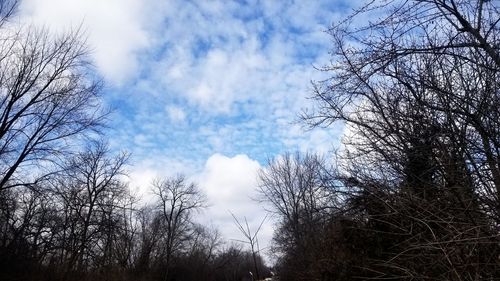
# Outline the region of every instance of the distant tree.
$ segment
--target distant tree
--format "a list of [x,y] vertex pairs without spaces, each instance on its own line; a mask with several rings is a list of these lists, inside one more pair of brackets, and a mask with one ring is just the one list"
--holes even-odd
[[[249,245],[251,253],[252,253],[252,257],[254,268],[253,268],[255,275],[256,280],[259,280],[262,275],[260,274],[259,267],[258,258],[260,254],[260,250],[258,240],[258,235],[263,225],[267,218],[267,216],[263,218],[261,222],[257,228],[253,232],[250,228],[246,216],[244,219],[244,224],[238,220],[236,216],[231,213],[231,214],[238,229],[243,236],[244,236],[244,240],[235,240]],[[253,273],[252,274],[253,277]]]
[[[230,281],[231,280],[252,280],[251,272],[255,272],[254,256],[251,251],[246,251],[242,250],[241,245],[231,244],[226,244],[217,255],[214,260],[214,276],[212,280]],[[271,275],[269,269],[264,263],[264,262],[260,255],[257,255],[257,265],[262,279]]]
[[278,215],[289,230],[291,239],[300,240],[304,234],[302,227],[307,228],[317,220],[321,220],[322,214],[327,214],[329,209],[333,208],[334,204],[331,190],[327,187],[328,171],[325,163],[320,156],[312,154],[304,154],[296,153],[294,154],[285,154],[269,161],[267,166],[260,171],[259,176],[259,192],[262,199],[271,205],[270,211]]
[[190,239],[186,241],[186,250],[182,255],[178,255],[174,266],[172,272],[176,280],[214,280],[217,271],[219,270],[216,265],[216,259],[221,251],[221,247],[224,243],[220,234],[217,229],[198,224],[194,224]]
[[288,280],[310,279],[315,277],[309,275],[307,271],[317,259],[322,251],[323,229],[337,206],[339,208],[338,197],[333,197],[334,193],[330,180],[330,172],[323,159],[319,156],[314,154],[288,153],[269,161],[268,165],[259,172],[259,191],[262,200],[270,205],[269,211],[274,214],[278,222],[274,237],[274,249],[281,254],[279,258],[281,277]]
[[105,144],[98,142],[93,145],[86,151],[80,153],[70,160],[64,170],[63,176],[57,178],[53,185],[63,211],[62,224],[63,228],[58,239],[60,243],[60,254],[67,274],[74,272],[84,273],[98,264],[102,266],[115,262],[112,252],[116,245],[115,236],[119,228],[124,222],[121,216],[127,200],[126,187],[120,178],[124,175],[123,167],[127,160],[127,154],[122,154],[113,158],[108,156],[109,152]]
[[180,175],[172,178],[162,179],[155,180],[152,185],[153,191],[157,199],[157,207],[161,218],[162,226],[165,232],[164,242],[165,248],[164,247],[165,269],[164,280],[169,280],[169,272],[174,254],[181,250],[185,244],[185,241],[190,238],[193,226],[191,218],[192,213],[204,207],[206,203],[206,199],[204,195],[194,183],[187,183],[185,177]]
[[152,275],[155,263],[160,257],[163,233],[162,221],[161,217],[152,206],[148,205],[140,207],[136,214],[136,218],[140,229],[137,236],[136,245],[134,253],[133,266],[136,277],[142,276],[143,280],[148,280],[149,275]]
[[[83,152],[71,157],[61,171],[35,186],[10,188],[2,192],[2,207],[0,213],[0,236],[2,240],[0,244],[0,256],[5,258],[0,260],[0,275],[6,280],[26,279],[42,274],[54,279],[71,279],[81,275],[91,274],[89,269],[106,268],[110,271],[120,267],[126,268],[119,250],[123,240],[119,238],[127,227],[126,215],[130,215],[129,205],[131,198],[126,191],[126,185],[121,181],[126,155],[110,156],[105,145],[101,143],[96,143]],[[25,268],[18,268],[16,264]]]

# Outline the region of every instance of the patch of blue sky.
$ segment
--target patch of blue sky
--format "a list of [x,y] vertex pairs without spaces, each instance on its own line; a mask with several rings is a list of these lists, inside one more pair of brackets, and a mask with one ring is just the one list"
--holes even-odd
[[[187,1],[181,5],[183,10],[164,19],[165,28],[173,30],[168,38],[168,31],[155,41],[155,48],[144,50],[138,55],[141,61],[137,74],[127,82],[110,89],[109,102],[117,109],[109,127],[115,128],[110,134],[117,148],[124,147],[132,152],[136,158],[169,157],[175,159],[191,159],[202,166],[204,160],[216,153],[230,156],[245,154],[263,164],[269,158],[289,150],[299,150],[306,146],[311,132],[298,132],[296,121],[301,109],[308,106],[306,98],[310,93],[310,81],[319,75],[313,68],[328,52],[328,35],[323,32],[335,18],[336,6],[327,2],[314,2],[309,10],[296,3],[286,2],[271,4],[258,1],[244,1],[232,2],[230,6],[209,7],[198,1]],[[167,73],[177,67],[179,71],[175,76]],[[205,25],[225,25],[233,26],[205,26],[204,30],[198,30]],[[183,26],[182,32],[175,31]]]

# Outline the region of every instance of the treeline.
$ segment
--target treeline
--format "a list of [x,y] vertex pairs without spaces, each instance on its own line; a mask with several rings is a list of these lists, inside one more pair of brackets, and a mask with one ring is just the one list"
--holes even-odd
[[101,83],[87,60],[87,49],[78,31],[57,36],[30,26],[19,26],[11,21],[18,1],[0,1],[0,280],[245,280],[251,278],[249,272],[258,270],[262,276],[269,276],[269,270],[258,253],[245,250],[243,246],[224,242],[216,229],[195,223],[194,216],[206,206],[206,200],[199,188],[181,176],[156,180],[151,186],[154,196],[154,201],[145,203],[132,193],[127,185],[125,169],[129,158],[127,154],[111,152],[102,133],[108,114],[101,102]]
[[[261,199],[269,204],[277,221],[272,252],[277,256],[276,273],[281,280],[500,280],[500,42],[498,1],[476,0],[371,1],[328,31],[332,39],[332,63],[323,69],[331,78],[314,84],[313,107],[303,114],[303,121],[311,127],[326,126],[340,122],[345,126],[343,144],[332,160],[309,154],[287,154],[270,161],[259,175]],[[260,278],[270,275],[259,254],[222,241],[217,230],[194,223],[194,217],[207,203],[201,190],[181,176],[156,180],[151,186],[155,200],[147,204],[141,203],[126,185],[124,168],[129,155],[111,153],[101,134],[108,114],[100,102],[101,85],[87,61],[86,48],[78,32],[57,36],[29,27],[16,28],[10,21],[17,2],[0,0],[0,280],[239,280],[251,278],[249,272],[260,273]]]
[[257,263],[259,272],[268,276],[269,270],[258,254],[255,262],[252,252],[243,250],[242,245],[228,244],[221,237],[217,230],[195,223],[192,217],[197,209],[203,207],[202,193],[192,184],[187,183],[183,176],[155,181],[153,185],[157,201],[147,204],[141,203],[131,195],[125,183],[120,180],[124,156],[111,158],[103,145],[98,143],[85,152],[81,152],[56,174],[36,184],[2,190],[0,200],[0,280],[248,280]]
[[333,42],[332,63],[323,69],[331,78],[315,84],[314,107],[303,113],[303,120],[312,127],[343,123],[345,127],[342,145],[331,162],[311,154],[284,155],[270,162],[260,175],[260,191],[262,198],[270,204],[280,223],[274,239],[274,246],[278,255],[277,271],[282,280],[500,280],[500,38],[498,1],[414,0],[410,1],[372,1],[329,30]]

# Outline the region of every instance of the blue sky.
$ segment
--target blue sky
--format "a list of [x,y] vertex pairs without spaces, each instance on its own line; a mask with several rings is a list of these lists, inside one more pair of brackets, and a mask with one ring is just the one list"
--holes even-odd
[[[155,177],[184,173],[199,184],[209,197],[211,207],[204,212],[204,220],[220,229],[226,238],[239,238],[228,211],[250,218],[250,224],[257,224],[264,215],[263,206],[249,199],[255,195],[257,171],[265,164],[266,159],[287,151],[318,151],[326,154],[341,137],[342,128],[306,130],[297,122],[297,114],[309,104],[307,97],[312,94],[310,80],[321,80],[327,76],[314,68],[323,66],[329,62],[330,39],[324,30],[351,10],[350,5],[357,1],[323,0],[312,1],[202,1],[118,0],[22,0],[19,14],[20,22],[31,22],[57,32],[81,25],[86,33],[93,63],[107,85],[104,90],[105,102],[115,110],[110,119],[108,136],[113,149],[130,151],[133,159],[129,168],[131,186],[147,199],[149,182]],[[272,223],[267,223],[263,233],[264,246],[272,235]]]
[[203,2],[203,4],[186,1],[170,2],[152,41],[151,46],[137,53],[138,64],[134,74],[125,81],[120,81],[109,90],[113,93],[110,102],[117,107],[116,118],[117,138],[128,147],[136,147],[134,154],[139,158],[159,154],[185,161],[203,162],[214,153],[229,155],[245,154],[262,163],[267,158],[286,150],[313,149],[319,144],[311,142],[311,137],[331,138],[325,134],[305,134],[298,124],[292,125],[305,102],[305,97],[309,94],[310,80],[320,78],[322,74],[314,70],[313,65],[320,66],[328,61],[328,36],[323,32],[334,18],[335,5],[331,3],[294,3],[275,5],[257,3]]

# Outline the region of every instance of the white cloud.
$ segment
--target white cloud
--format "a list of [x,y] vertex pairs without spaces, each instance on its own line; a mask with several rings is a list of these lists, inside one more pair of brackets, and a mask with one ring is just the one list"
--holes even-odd
[[[260,168],[260,164],[256,161],[251,159],[246,155],[237,155],[233,157],[229,157],[219,154],[214,154],[207,160],[204,168],[200,175],[196,177],[200,187],[207,195],[211,207],[207,209],[202,219],[208,220],[220,229],[223,236],[227,239],[243,239],[242,234],[238,230],[230,213],[232,213],[241,221],[246,217],[252,230],[256,230],[266,213],[262,205],[254,200],[257,195],[257,174]],[[259,238],[260,247],[264,248],[268,246],[272,235],[272,227],[269,220],[267,221],[260,233]]]
[[136,192],[143,202],[153,202],[155,199],[150,189],[151,188],[151,184],[154,179],[158,177],[158,171],[150,167],[133,167],[129,173],[129,177],[128,177],[130,189],[134,192]]
[[197,162],[190,159],[177,159],[168,155],[160,153],[152,153],[150,157],[146,158],[139,158],[132,154],[131,164],[127,167],[128,177],[128,183],[132,190],[136,191],[141,198],[144,199],[142,203],[152,202],[154,197],[151,191],[151,185],[154,179],[168,177],[172,177],[180,174],[182,175],[191,176],[196,174],[196,171],[199,165]]
[[104,1],[96,0],[23,0],[20,6],[20,13],[21,21],[32,23],[37,26],[42,26],[57,31],[66,31],[77,28],[81,25],[88,36],[88,42],[92,51],[92,56],[98,69],[108,81],[119,83],[123,82],[139,70],[137,53],[150,45],[145,21],[150,17],[146,15],[146,7],[149,1],[133,0],[108,0]]
[[166,108],[170,120],[173,122],[182,122],[186,119],[186,115],[185,111],[181,108],[176,106],[171,105]]
[[268,62],[260,50],[259,42],[253,38],[234,45],[230,44],[209,49],[202,57],[193,58],[185,53],[185,49],[173,49],[165,58],[157,73],[165,86],[176,90],[182,97],[186,98],[193,104],[213,113],[229,113],[234,103],[238,101],[244,101],[252,98],[251,94],[255,94],[254,90],[259,87],[258,80],[264,81],[268,73]]
[[[164,40],[164,48],[160,59],[151,68],[151,74],[147,78],[157,85],[162,85],[170,94],[174,93],[179,97],[187,99],[190,104],[211,114],[233,114],[235,104],[252,101],[271,102],[275,95],[279,99],[287,99],[300,102],[306,91],[306,87],[316,72],[311,65],[316,54],[309,58],[301,57],[310,51],[314,51],[319,46],[328,44],[328,36],[321,31],[326,27],[317,22],[317,15],[322,20],[331,14],[321,11],[321,1],[308,3],[306,9],[299,3],[291,2],[268,5],[267,2],[246,4],[226,1],[172,1],[165,14],[166,27],[161,36]],[[289,27],[297,28],[301,33],[290,33]],[[291,18],[297,18],[291,25]]]

